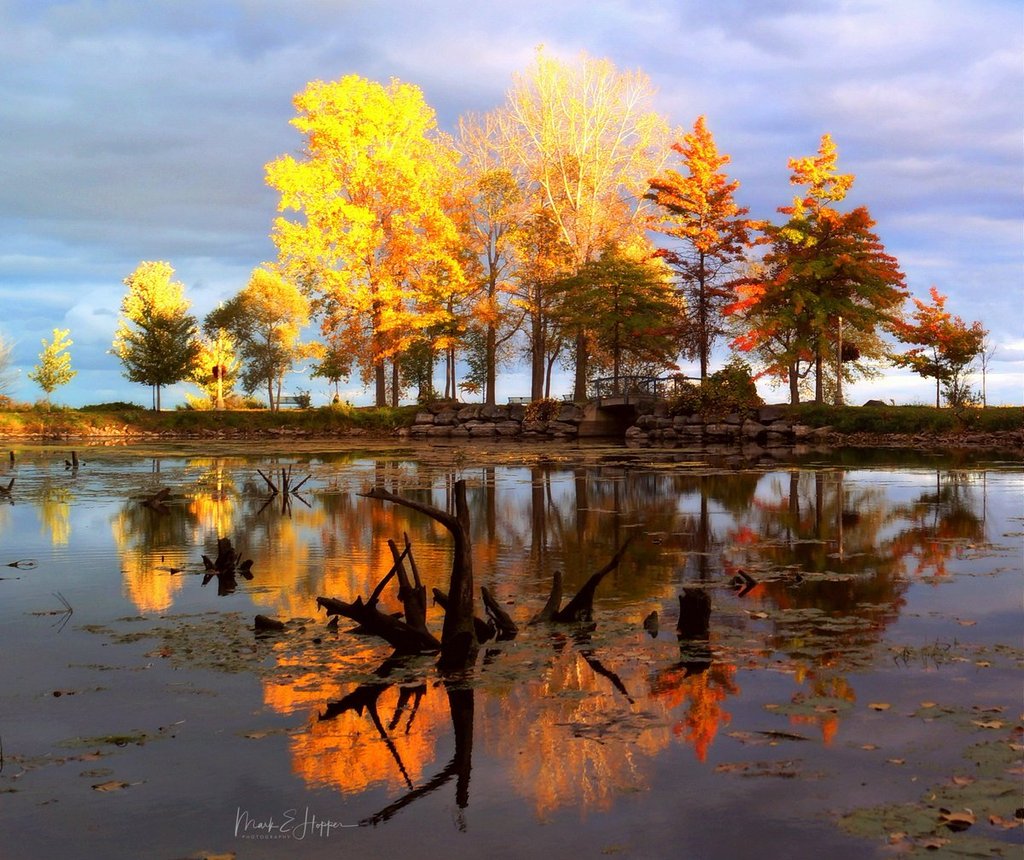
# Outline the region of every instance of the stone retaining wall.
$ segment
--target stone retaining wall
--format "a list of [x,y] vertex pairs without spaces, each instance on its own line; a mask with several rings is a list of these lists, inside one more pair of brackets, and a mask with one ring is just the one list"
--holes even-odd
[[[767,447],[780,447],[820,440],[829,432],[828,428],[814,428],[794,423],[785,417],[785,409],[778,407],[762,407],[752,416],[729,415],[720,419],[706,420],[700,415],[669,416],[666,404],[657,404],[649,413],[640,415],[633,426],[625,432],[626,442],[633,444],[668,443],[718,444],[723,443],[745,444],[754,443]],[[562,403],[555,419],[547,421],[527,420],[525,404],[487,406],[479,404],[461,405],[446,403],[426,406],[417,414],[412,426],[399,431],[401,436],[419,439],[467,439],[471,438],[512,439],[576,439],[584,418],[584,409],[574,404]]]
[[545,421],[526,419],[526,406],[522,404],[498,405],[469,404],[461,406],[454,404],[431,404],[416,414],[413,425],[400,431],[400,435],[418,439],[473,438],[560,439],[576,438],[583,418],[582,408],[570,403],[561,403],[556,419]]

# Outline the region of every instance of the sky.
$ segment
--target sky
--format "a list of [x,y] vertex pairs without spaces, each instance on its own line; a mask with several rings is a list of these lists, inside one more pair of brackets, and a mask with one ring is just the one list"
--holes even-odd
[[[311,80],[336,80],[353,73],[382,82],[395,78],[420,86],[444,131],[454,131],[460,115],[499,108],[515,74],[528,69],[538,46],[568,62],[582,51],[646,73],[657,90],[655,108],[684,131],[702,114],[741,185],[736,197],[757,218],[770,218],[793,197],[787,159],[815,154],[822,134],[831,133],[839,149],[838,169],[858,177],[846,202],[869,207],[887,251],[898,258],[913,294],[924,299],[933,285],[949,297],[948,310],[988,328],[993,349],[985,381],[988,404],[1024,404],[1024,6],[1017,0],[716,0],[526,0],[484,4],[475,0],[121,0],[0,0],[0,337],[13,344],[12,397],[32,403],[43,394],[26,376],[55,327],[71,329],[74,381],[54,393],[54,402],[74,406],[123,400],[149,405],[149,389],[123,379],[121,363],[109,353],[125,288],[122,282],[142,260],[168,261],[199,318],[244,287],[253,268],[276,257],[269,233],[279,200],[264,183],[264,164],[302,147],[291,98]],[[873,397],[900,403],[934,403],[934,382],[891,368],[882,380],[848,390],[848,403]],[[529,395],[528,374],[512,367],[499,380],[498,398]],[[327,402],[327,386],[299,370],[285,388],[312,391],[314,404]],[[193,387],[181,383],[164,391],[164,406],[180,403]],[[343,394],[357,404],[370,401],[356,384]],[[785,402],[785,389],[764,390],[767,400]],[[559,376],[555,394],[571,389],[568,376]]]

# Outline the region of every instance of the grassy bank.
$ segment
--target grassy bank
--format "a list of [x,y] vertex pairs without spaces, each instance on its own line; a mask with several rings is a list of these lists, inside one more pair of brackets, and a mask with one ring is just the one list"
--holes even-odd
[[[327,407],[270,412],[266,410],[228,410],[223,412],[184,410],[155,412],[125,404],[109,404],[79,409],[38,407],[0,411],[0,437],[62,438],[72,436],[112,436],[157,435],[203,436],[218,433],[233,435],[258,435],[292,431],[315,436],[347,435],[354,432],[386,433],[411,424],[419,407],[379,408]],[[959,433],[1004,433],[1024,430],[1024,407],[991,407],[983,409],[953,410],[922,406],[861,406],[835,407],[807,404],[789,409],[796,421],[815,427],[829,427],[841,434],[884,434],[945,435]]]
[[837,407],[809,404],[792,407],[792,413],[802,423],[815,427],[830,426],[834,431],[845,434],[861,433],[882,434],[945,434],[962,432],[977,433],[1000,433],[1024,429],[1024,407],[989,407],[982,409],[938,409],[926,406],[853,406]]
[[297,431],[304,434],[329,436],[355,432],[389,432],[412,422],[416,407],[374,408],[328,407],[271,412],[267,410],[245,410],[205,411],[183,410],[158,412],[126,406],[107,408],[99,407],[12,410],[0,412],[0,436],[32,436],[46,438],[74,436],[191,435],[200,436],[223,432],[232,435],[257,435],[279,431]]

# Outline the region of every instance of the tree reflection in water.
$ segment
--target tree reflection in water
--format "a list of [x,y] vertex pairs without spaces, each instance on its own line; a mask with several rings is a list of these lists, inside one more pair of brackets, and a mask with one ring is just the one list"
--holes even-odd
[[[308,724],[290,738],[294,771],[308,783],[352,794],[383,786],[395,799],[365,821],[381,824],[419,798],[454,781],[458,807],[467,804],[474,743],[505,762],[514,786],[543,818],[560,808],[606,809],[619,792],[649,785],[649,760],[672,743],[686,743],[703,762],[731,719],[729,701],[741,697],[741,673],[771,666],[793,680],[791,723],[816,725],[828,743],[842,727],[843,704],[855,700],[854,673],[874,659],[873,650],[903,608],[912,576],[947,576],[947,561],[988,538],[976,474],[935,471],[935,485],[900,499],[879,482],[845,469],[718,470],[689,464],[652,468],[608,458],[568,465],[521,456],[479,468],[386,459],[303,461],[310,507],[260,509],[267,496],[253,464],[214,458],[191,460],[164,515],[126,500],[111,521],[127,591],[140,611],[165,611],[179,598],[183,580],[158,568],[197,558],[220,537],[235,535],[260,574],[232,595],[281,618],[310,618],[318,593],[347,599],[370,592],[389,562],[386,541],[408,532],[428,585],[445,587],[451,560],[449,541],[437,524],[414,512],[386,507],[356,494],[373,484],[450,511],[455,479],[467,479],[476,583],[486,585],[524,631],[515,642],[493,645],[464,684],[442,680],[427,663],[383,664],[368,682],[365,670],[385,656],[376,644],[361,644],[334,661],[320,649],[315,663],[289,639],[272,644],[277,673],[263,681],[265,702],[278,713],[307,712]],[[641,535],[598,592],[592,626],[564,630],[524,627],[545,602],[554,570],[561,570],[570,594],[633,532]],[[708,631],[672,627],[680,612],[680,598],[707,599]],[[652,609],[663,619],[662,631],[650,639],[641,625]],[[40,517],[56,522],[54,496],[39,495]],[[729,581],[742,569],[755,583],[748,589],[732,589]],[[440,630],[441,611],[431,606],[427,623]],[[438,749],[454,744],[450,760],[437,762]]]

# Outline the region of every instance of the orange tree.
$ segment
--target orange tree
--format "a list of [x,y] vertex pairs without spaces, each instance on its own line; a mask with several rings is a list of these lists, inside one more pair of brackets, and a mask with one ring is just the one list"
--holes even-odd
[[840,325],[855,333],[873,333],[881,324],[888,324],[906,297],[903,273],[872,228],[876,225],[865,206],[844,214],[833,206],[843,200],[854,180],[853,175],[836,173],[837,151],[831,137],[825,134],[815,156],[790,159],[791,183],[806,189],[778,212],[789,217],[783,224],[759,223],[767,249],[758,271],[737,287],[738,299],[725,310],[739,318],[740,333],[733,342],[739,349],[758,353],[767,373],[788,379],[792,403],[798,403],[800,378],[814,369],[816,403],[823,402],[825,364],[838,350]]
[[654,219],[654,229],[678,242],[677,248],[661,250],[660,254],[677,273],[680,289],[685,300],[689,342],[688,357],[699,358],[701,381],[707,379],[709,354],[716,339],[724,333],[723,309],[733,298],[732,281],[736,275],[734,268],[743,258],[749,239],[748,209],[738,206],[733,197],[740,183],[720,171],[731,159],[727,154],[720,154],[704,117],[699,116],[692,132],[671,147],[680,155],[686,174],[668,168],[652,180],[647,198],[656,202],[663,213]]
[[987,333],[979,320],[968,325],[958,316],[954,316],[945,309],[947,298],[933,286],[930,290],[931,304],[914,298],[915,309],[911,315],[913,323],[900,319],[893,321],[893,331],[900,342],[917,345],[906,353],[893,355],[892,360],[896,365],[907,367],[924,378],[933,377],[936,382],[936,408],[940,407],[940,386],[944,389],[947,401],[955,408],[964,405],[972,398],[965,377],[972,363],[982,351]]

